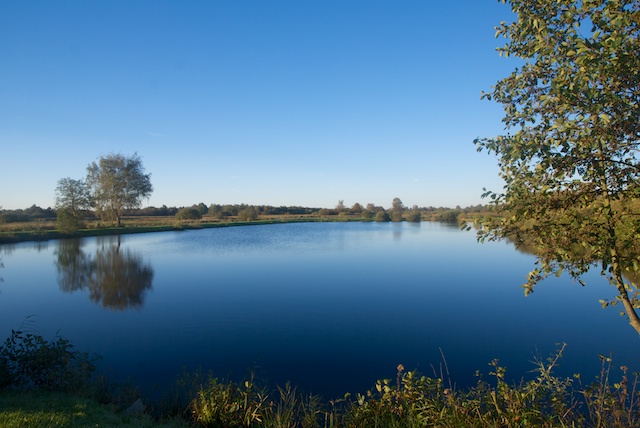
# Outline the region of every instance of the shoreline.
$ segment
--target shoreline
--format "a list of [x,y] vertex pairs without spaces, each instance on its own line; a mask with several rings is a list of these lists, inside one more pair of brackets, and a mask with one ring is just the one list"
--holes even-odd
[[246,221],[202,222],[203,223],[189,222],[185,222],[176,224],[144,225],[139,226],[133,225],[117,227],[113,227],[82,229],[72,234],[64,233],[57,230],[37,230],[33,231],[27,230],[8,232],[0,232],[0,245],[11,244],[15,244],[25,242],[39,242],[60,239],[69,239],[102,236],[111,236],[118,235],[175,231],[193,230],[224,227],[229,227],[259,225],[310,222],[330,222],[363,221],[361,218],[352,218],[348,219],[342,218],[312,217],[314,218],[297,218],[269,219]]

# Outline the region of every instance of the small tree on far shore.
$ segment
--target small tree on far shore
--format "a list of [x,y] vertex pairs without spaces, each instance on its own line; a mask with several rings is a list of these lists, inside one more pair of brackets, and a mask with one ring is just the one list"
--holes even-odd
[[55,205],[57,216],[57,229],[64,233],[74,233],[79,229],[84,228],[84,211],[90,208],[91,204],[91,199],[88,188],[83,180],[76,180],[67,177],[59,180],[55,192]]
[[190,207],[185,207],[179,209],[175,216],[177,220],[197,220],[202,218],[202,215],[199,210],[197,206]]
[[112,154],[98,158],[98,162],[92,162],[87,168],[87,177],[86,182],[91,192],[97,215],[106,220],[115,220],[118,227],[121,226],[121,218],[125,209],[139,208],[143,199],[147,198],[153,191],[150,179],[150,175],[145,173],[141,158],[136,154],[129,157],[119,154]]
[[237,219],[239,221],[252,221],[258,219],[258,215],[257,211],[253,208],[252,207],[248,207],[244,209],[243,209],[238,212]]
[[422,219],[422,215],[418,207],[414,206],[412,210],[408,213],[406,218],[408,222],[419,223]]
[[391,215],[391,221],[396,222],[400,222],[403,220],[403,216],[404,206],[400,198],[395,197],[392,202]]
[[376,213],[374,218],[376,222],[388,222],[392,219],[386,210],[382,210],[377,212]]

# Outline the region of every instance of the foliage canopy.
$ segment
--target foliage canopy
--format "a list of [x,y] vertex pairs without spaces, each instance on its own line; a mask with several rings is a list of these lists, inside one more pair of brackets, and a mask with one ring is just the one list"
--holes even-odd
[[55,205],[57,213],[57,225],[58,229],[65,233],[72,233],[83,227],[84,216],[83,211],[91,207],[91,197],[88,189],[84,181],[67,178],[58,179],[56,190]]
[[510,0],[510,5],[517,18],[513,23],[501,23],[495,35],[507,38],[506,46],[498,49],[501,55],[517,57],[524,64],[498,83],[484,98],[496,101],[504,106],[506,135],[475,140],[479,150],[497,154],[501,175],[505,182],[504,193],[487,192],[503,213],[503,219],[488,225],[479,234],[480,239],[514,238],[517,242],[535,243],[539,250],[537,267],[529,276],[525,289],[526,293],[533,291],[534,285],[548,275],[566,270],[577,279],[594,265],[602,265],[602,271],[619,292],[616,300],[603,305],[622,303],[633,327],[640,333],[640,319],[635,311],[640,305],[637,282],[624,280],[623,275],[639,268],[640,209],[639,198],[640,160],[637,155],[640,137],[640,4],[637,0]]
[[121,154],[112,154],[98,158],[98,162],[92,162],[87,168],[87,184],[90,188],[97,213],[104,219],[115,219],[120,227],[123,210],[128,209],[139,208],[143,199],[148,197],[152,192],[153,188],[150,179],[150,174],[145,174],[141,159],[137,154],[127,157]]

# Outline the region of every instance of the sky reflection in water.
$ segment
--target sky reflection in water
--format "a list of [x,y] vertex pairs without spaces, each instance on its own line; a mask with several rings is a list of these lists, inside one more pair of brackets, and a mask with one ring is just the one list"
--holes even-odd
[[444,354],[452,381],[462,387],[475,384],[474,371],[488,372],[488,362],[498,357],[516,380],[534,368],[529,362],[537,355],[548,356],[560,341],[569,343],[559,374],[569,376],[578,370],[585,376],[594,376],[599,364],[598,354],[613,354],[617,365],[627,364],[633,371],[640,342],[631,328],[615,309],[602,310],[597,299],[612,297],[613,291],[597,273],[588,275],[587,287],[581,287],[567,278],[550,279],[539,285],[532,297],[525,298],[520,287],[535,258],[517,252],[507,243],[477,244],[473,232],[461,232],[457,227],[434,223],[411,224],[375,223],[303,223],[295,224],[239,227],[63,241],[2,247],[5,268],[0,271],[0,323],[5,337],[29,317],[29,325],[46,335],[59,334],[72,340],[78,348],[102,354],[104,369],[116,377],[129,377],[146,388],[169,385],[183,368],[205,367],[222,377],[242,378],[251,371],[272,383],[291,382],[303,389],[331,397],[372,388],[377,378],[394,378],[397,364],[429,374],[440,371]]

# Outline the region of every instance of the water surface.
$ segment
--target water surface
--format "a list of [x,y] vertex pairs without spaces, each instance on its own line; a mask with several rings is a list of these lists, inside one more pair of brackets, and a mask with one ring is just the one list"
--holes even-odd
[[508,243],[477,244],[474,233],[439,223],[301,223],[226,228],[29,243],[0,247],[4,266],[0,273],[0,334],[5,338],[11,330],[26,326],[52,338],[56,333],[73,341],[77,348],[102,355],[101,369],[119,379],[129,378],[147,389],[167,387],[181,370],[202,367],[220,376],[240,379],[252,372],[273,385],[289,381],[306,391],[334,397],[371,388],[377,378],[394,378],[397,364],[429,374],[445,370],[443,355],[452,381],[459,387],[474,385],[476,369],[487,373],[491,359],[499,358],[514,379],[527,375],[535,356],[547,357],[561,341],[568,344],[559,374],[569,376],[578,371],[587,376],[594,376],[599,364],[598,354],[613,355],[616,361],[638,371],[639,337],[615,309],[601,309],[597,299],[613,297],[613,289],[597,273],[588,275],[585,288],[564,277],[546,280],[526,299],[520,287],[535,258],[517,251]]

